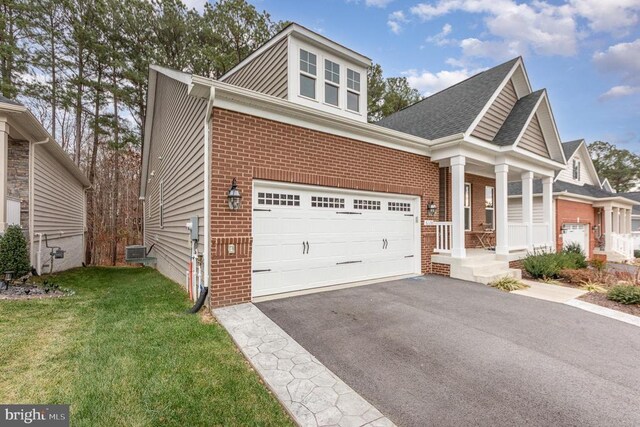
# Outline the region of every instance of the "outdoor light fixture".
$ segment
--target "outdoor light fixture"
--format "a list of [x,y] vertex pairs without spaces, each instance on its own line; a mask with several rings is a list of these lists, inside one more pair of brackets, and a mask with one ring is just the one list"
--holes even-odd
[[437,208],[437,207],[434,201],[429,201],[427,204],[427,215],[430,216],[435,216]]
[[227,196],[229,208],[232,210],[239,210],[241,206],[241,201],[242,197],[240,192],[237,187],[237,183],[236,178],[234,178],[231,186],[228,192]]

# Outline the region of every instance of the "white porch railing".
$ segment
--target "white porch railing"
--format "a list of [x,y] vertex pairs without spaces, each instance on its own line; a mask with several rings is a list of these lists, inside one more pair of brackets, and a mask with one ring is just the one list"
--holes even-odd
[[508,223],[508,244],[509,250],[523,250],[528,248],[527,235],[528,228],[528,224],[522,223]]
[[533,240],[532,245],[534,248],[547,247],[550,243],[548,238],[549,234],[549,225],[545,223],[533,223],[532,226],[533,227],[532,236]]
[[634,231],[633,233],[632,231],[633,244],[634,250],[640,250],[640,231]]
[[436,230],[436,240],[435,245],[434,252],[445,253],[451,253],[452,241],[452,222],[433,222],[431,225],[435,226]]
[[6,204],[7,202],[7,225],[20,225],[20,201],[17,199],[7,199]]
[[619,253],[629,259],[633,258],[634,242],[631,234],[625,234],[611,233],[611,250]]
[[[508,223],[508,234],[509,250],[524,250],[548,246],[549,225],[545,223],[535,223],[531,224],[521,223]],[[527,241],[529,227],[532,227],[532,238],[531,247]]]

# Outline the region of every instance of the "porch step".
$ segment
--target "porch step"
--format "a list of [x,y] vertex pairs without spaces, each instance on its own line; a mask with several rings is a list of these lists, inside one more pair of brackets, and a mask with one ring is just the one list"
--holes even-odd
[[458,265],[451,264],[450,277],[484,284],[488,284],[496,280],[506,276],[510,276],[519,279],[521,278],[521,270],[509,268],[509,261],[496,260],[494,253],[477,257],[470,258],[462,260]]

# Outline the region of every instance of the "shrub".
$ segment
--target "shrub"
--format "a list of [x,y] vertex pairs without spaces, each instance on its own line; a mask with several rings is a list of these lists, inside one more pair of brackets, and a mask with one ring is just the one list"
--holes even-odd
[[490,282],[490,286],[504,291],[509,292],[528,288],[529,286],[524,284],[518,280],[510,276],[505,276],[491,283]]
[[606,265],[606,261],[602,260],[604,259],[596,258],[595,258],[590,261],[590,265],[595,269],[598,271],[602,271],[605,269]]
[[640,304],[640,287],[632,285],[618,285],[611,288],[607,294],[608,299],[619,303],[628,305],[631,304]]
[[634,257],[636,258],[640,258],[640,250],[634,250]]
[[558,257],[557,254],[545,252],[544,251],[528,255],[523,261],[523,267],[528,274],[537,279],[557,278],[559,273],[562,268],[558,261]]
[[557,254],[561,268],[576,269],[582,269],[587,268],[588,264],[585,255],[581,252],[576,252],[566,250],[558,254]]
[[26,274],[30,269],[30,264],[27,246],[27,242],[20,226],[13,225],[7,227],[0,241],[0,275],[7,271],[13,271],[16,278]]
[[602,293],[607,293],[607,289],[595,282],[589,281],[583,281],[582,284],[581,289],[585,290],[589,292]]
[[562,251],[568,253],[583,254],[583,250],[580,244],[575,242],[566,246]]

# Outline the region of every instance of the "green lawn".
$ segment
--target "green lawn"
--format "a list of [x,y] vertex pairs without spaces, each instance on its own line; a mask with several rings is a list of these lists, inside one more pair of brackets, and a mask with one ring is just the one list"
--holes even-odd
[[267,390],[236,348],[223,328],[212,321],[203,322],[201,316],[184,314],[190,303],[178,285],[149,268],[87,268],[73,270],[54,276],[53,281],[77,293],[65,298],[22,301],[0,301],[0,403],[71,403],[71,425],[76,426],[137,426],[292,425],[291,421],[277,401]]

